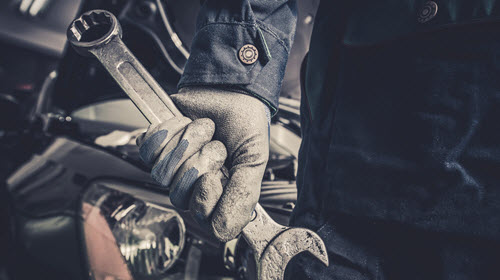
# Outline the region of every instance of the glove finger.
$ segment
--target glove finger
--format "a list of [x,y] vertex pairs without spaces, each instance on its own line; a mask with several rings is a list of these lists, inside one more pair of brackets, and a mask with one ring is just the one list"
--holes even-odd
[[193,192],[189,204],[189,209],[192,216],[199,224],[207,229],[211,229],[209,221],[212,214],[223,192],[223,188],[221,182],[223,176],[222,171],[218,170],[214,172],[209,172],[201,176],[195,183],[193,187]]
[[190,123],[190,119],[183,117],[179,118],[174,118],[160,124],[151,125],[146,132],[141,135],[137,138],[136,142],[139,147],[139,154],[141,158],[147,165],[151,166],[156,161],[158,156],[161,152],[166,143],[168,143],[173,136],[183,129],[186,125]]
[[183,128],[192,121],[189,118],[185,117],[176,117],[171,119],[170,119],[161,123],[150,124],[147,129],[146,132],[142,133],[136,140],[136,145],[141,146],[144,142],[144,141],[150,137],[154,134],[161,130],[165,130],[170,131],[171,134],[174,130],[178,131]]
[[185,130],[180,132],[176,135],[165,145],[152,170],[152,178],[164,187],[169,187],[175,174],[181,165],[189,158],[198,151],[206,144],[210,141],[215,131],[215,124],[210,119],[205,118],[201,119],[197,119],[186,126]]
[[224,189],[224,192],[215,210],[214,211],[211,224],[214,234],[220,241],[225,242],[232,240],[238,235],[246,224],[250,221],[254,208],[258,201],[260,192],[261,182],[245,183],[247,175],[243,170],[234,173],[228,184]]
[[[156,127],[160,125],[161,124],[150,124],[146,130],[142,133],[139,134],[136,139],[136,145],[140,147],[144,142],[146,139],[146,134],[151,131],[154,130],[155,130]],[[154,131],[157,132],[157,131],[158,130]]]
[[196,153],[184,162],[175,174],[171,184],[170,194],[170,198],[173,205],[181,209],[188,210],[189,200],[193,191],[193,185],[198,178],[206,173],[219,170],[223,165],[227,155],[225,147],[220,141],[211,141],[205,145]]
[[243,152],[234,160],[235,163],[231,169],[228,183],[224,188],[224,192],[212,216],[212,229],[216,237],[223,242],[234,239],[241,231],[251,219],[253,210],[258,201],[261,187],[261,183],[268,157],[268,152],[262,152],[259,146],[264,144],[257,141],[259,143],[248,143],[242,147]]

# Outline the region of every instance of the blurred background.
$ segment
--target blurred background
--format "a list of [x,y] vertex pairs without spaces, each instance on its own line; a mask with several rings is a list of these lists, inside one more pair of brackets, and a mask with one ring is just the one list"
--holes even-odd
[[[149,176],[149,169],[139,161],[135,138],[149,124],[111,78],[96,59],[80,56],[67,46],[66,29],[70,22],[81,13],[93,9],[105,9],[115,14],[123,27],[123,40],[167,92],[174,93],[188,55],[194,33],[196,17],[201,0],[3,0],[0,5],[0,275],[2,279],[255,279],[255,267],[252,254],[245,242],[239,239],[223,244],[211,239],[187,214],[176,211],[168,201],[168,193],[156,186]],[[297,32],[287,67],[280,100],[280,111],[272,120],[270,157],[262,188],[261,203],[276,221],[286,225],[296,199],[295,177],[300,137],[299,103],[300,99],[300,70],[303,59],[307,52],[314,19],[319,0],[299,0]]]

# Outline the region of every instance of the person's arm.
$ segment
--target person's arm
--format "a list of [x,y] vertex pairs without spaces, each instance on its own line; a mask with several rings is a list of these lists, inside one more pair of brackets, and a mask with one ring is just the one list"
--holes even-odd
[[[269,133],[270,113],[277,111],[280,88],[295,30],[296,12],[295,1],[272,0],[206,0],[203,5],[198,20],[198,29],[193,42],[190,56],[179,84],[180,92],[171,96],[174,102],[187,118],[175,118],[157,126],[151,127],[138,141],[142,159],[152,167],[152,177],[162,186],[170,190],[170,200],[178,208],[189,210],[195,219],[209,230],[222,242],[235,238],[249,221],[259,197],[262,180],[269,154]],[[229,170],[224,187],[221,181],[224,177],[220,170],[224,162]],[[247,52],[240,58],[241,48]]]
[[[179,88],[194,86],[201,86],[220,87],[253,95],[268,105],[272,114],[276,113],[281,85],[295,32],[296,20],[296,0],[206,0],[203,5],[197,20],[197,32],[192,43],[190,56],[179,84]],[[240,57],[240,52],[245,45],[252,45],[258,53],[256,62],[249,60],[244,63]],[[248,49],[247,54],[251,53],[254,49]]]

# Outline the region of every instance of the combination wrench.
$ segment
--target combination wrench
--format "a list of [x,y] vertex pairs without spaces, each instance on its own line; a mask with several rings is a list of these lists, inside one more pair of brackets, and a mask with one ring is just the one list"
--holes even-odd
[[[151,124],[157,124],[182,115],[168,95],[148,72],[122,41],[122,29],[116,17],[110,12],[103,10],[93,10],[84,13],[72,22],[68,28],[67,34],[69,42],[79,54],[96,57]],[[313,231],[303,228],[294,228],[283,226],[275,222],[260,205],[256,204],[252,219],[242,232],[243,236],[253,250],[258,267],[259,280],[274,280],[283,279],[286,266],[293,257],[302,252],[309,252],[327,266],[329,262],[326,248],[322,239]]]

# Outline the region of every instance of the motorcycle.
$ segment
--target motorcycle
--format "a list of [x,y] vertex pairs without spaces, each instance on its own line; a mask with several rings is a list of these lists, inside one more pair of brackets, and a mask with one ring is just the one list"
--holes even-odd
[[[5,180],[9,222],[8,257],[6,261],[6,279],[256,279],[256,265],[248,244],[239,238],[226,243],[218,242],[196,223],[187,212],[178,211],[169,201],[168,192],[156,184],[149,175],[150,169],[140,161],[135,139],[149,124],[96,60],[81,57],[70,48],[45,47],[26,43],[27,39],[15,42],[38,53],[50,54],[53,68],[34,91],[33,98],[21,99],[15,94],[3,94],[0,105],[10,110],[17,124],[2,124],[0,132],[0,149],[6,156],[0,161]],[[68,1],[53,1],[37,11],[49,19],[50,12],[62,5],[73,17],[84,11],[98,8],[113,11],[123,25],[124,40],[148,70],[167,92],[174,92],[185,62],[189,56],[189,45],[194,35],[196,14],[200,6],[200,1],[131,0],[123,1],[90,0],[82,3],[75,1],[68,9]],[[260,203],[276,222],[287,225],[297,197],[295,181],[298,151],[300,146],[299,91],[298,76],[301,62],[306,52],[311,29],[310,27],[318,1],[299,1],[299,25],[280,100],[280,110],[271,122],[270,156],[262,185]],[[11,1],[9,8],[31,16],[31,11],[38,0],[30,1]],[[6,38],[0,29],[0,40]],[[67,24],[73,19],[68,15]]]

